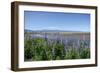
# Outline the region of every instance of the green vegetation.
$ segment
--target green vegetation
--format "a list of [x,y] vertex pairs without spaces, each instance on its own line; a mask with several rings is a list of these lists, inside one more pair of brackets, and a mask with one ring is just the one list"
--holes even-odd
[[47,60],[57,60],[72,59],[83,59],[90,58],[90,49],[88,48],[84,48],[82,43],[81,46],[79,49],[71,47],[69,47],[66,51],[64,44],[59,42],[60,41],[53,42],[49,42],[45,39],[41,38],[36,38],[34,39],[25,39],[24,43],[25,47],[24,45],[25,50],[24,48],[25,53],[24,51],[25,62],[26,61],[40,61],[44,60],[42,61]]

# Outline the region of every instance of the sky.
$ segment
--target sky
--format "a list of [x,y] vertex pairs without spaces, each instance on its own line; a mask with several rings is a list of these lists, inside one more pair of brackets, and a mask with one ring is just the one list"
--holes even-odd
[[90,32],[90,14],[76,13],[70,13],[56,12],[50,12],[36,11],[24,11],[24,29],[33,30],[57,30],[72,31],[77,31]]

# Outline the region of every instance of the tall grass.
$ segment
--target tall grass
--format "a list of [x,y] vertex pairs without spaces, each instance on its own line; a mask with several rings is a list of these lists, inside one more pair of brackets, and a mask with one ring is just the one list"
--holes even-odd
[[[57,60],[72,59],[85,59],[90,58],[90,49],[85,47],[84,46],[85,42],[79,45],[81,46],[78,48],[72,47],[74,46],[65,46],[65,43],[62,42],[62,43],[58,40],[55,41],[46,39],[47,38],[32,38],[30,39],[25,39],[24,44],[25,45],[24,48],[25,48],[24,51],[25,51],[24,53],[25,61],[30,61],[28,60],[33,61],[40,61],[44,60],[42,61],[47,60]],[[67,47],[67,49],[65,48]]]

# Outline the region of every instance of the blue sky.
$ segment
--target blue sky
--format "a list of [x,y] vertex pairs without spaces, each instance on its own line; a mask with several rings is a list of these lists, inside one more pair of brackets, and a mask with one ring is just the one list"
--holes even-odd
[[25,21],[24,25],[25,23],[24,27],[26,27],[23,29],[34,30],[58,30],[73,31],[78,31],[89,32],[90,30],[90,14],[76,13],[68,13],[54,12],[50,12],[36,11],[24,11],[24,23]]

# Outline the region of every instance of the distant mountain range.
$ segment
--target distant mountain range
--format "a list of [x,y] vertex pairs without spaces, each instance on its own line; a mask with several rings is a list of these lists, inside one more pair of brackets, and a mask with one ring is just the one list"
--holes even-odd
[[33,32],[33,30],[24,29],[24,32]]
[[71,31],[67,30],[69,31],[65,30],[45,30],[47,29],[43,30],[30,30],[26,29],[23,31],[27,32],[31,32],[29,33],[34,32],[67,32],[80,33],[86,33],[82,31]]

